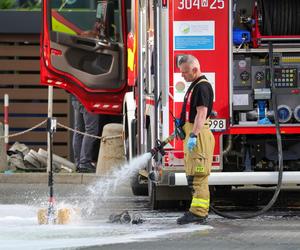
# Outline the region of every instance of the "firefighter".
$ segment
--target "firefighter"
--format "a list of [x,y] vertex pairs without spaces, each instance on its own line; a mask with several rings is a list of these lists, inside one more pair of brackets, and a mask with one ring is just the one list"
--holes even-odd
[[189,211],[187,212],[181,217],[177,219],[177,224],[185,224],[194,222],[203,224],[205,223],[208,215],[210,201],[210,197],[208,183],[208,178],[210,173],[215,142],[214,137],[209,128],[209,116],[212,110],[214,96],[212,87],[205,76],[201,73],[200,64],[197,58],[191,55],[183,55],[179,61],[179,66],[182,76],[186,82],[191,82],[184,98],[183,108],[181,114],[181,119],[184,123],[183,129],[184,129],[186,136],[184,143],[184,162],[186,175],[188,184],[192,191],[192,199]]

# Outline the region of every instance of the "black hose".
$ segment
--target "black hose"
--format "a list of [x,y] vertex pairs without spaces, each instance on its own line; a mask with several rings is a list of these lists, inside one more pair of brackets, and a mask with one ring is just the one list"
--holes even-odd
[[234,219],[246,219],[256,217],[261,215],[268,211],[274,204],[276,201],[281,189],[282,184],[283,170],[283,159],[282,140],[280,132],[280,128],[277,109],[277,99],[276,92],[274,91],[276,87],[273,83],[274,83],[273,64],[273,47],[271,42],[269,42],[269,60],[270,68],[272,83],[272,98],[274,113],[274,117],[276,130],[276,134],[278,151],[278,164],[279,162],[278,171],[278,179],[276,189],[272,198],[267,205],[260,210],[256,212],[249,214],[239,215],[235,215],[227,213],[222,212],[218,210],[212,206],[210,206],[210,209],[216,214],[225,218]]
[[261,14],[262,20],[260,27],[260,31],[262,35],[270,36],[277,35],[282,35],[280,36],[289,35],[300,35],[300,27],[299,23],[300,15],[300,5],[299,0],[258,0],[258,9]]

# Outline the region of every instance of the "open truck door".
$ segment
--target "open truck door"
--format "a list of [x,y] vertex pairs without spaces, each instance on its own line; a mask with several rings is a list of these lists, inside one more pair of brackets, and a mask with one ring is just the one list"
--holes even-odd
[[77,97],[89,111],[104,114],[121,114],[124,94],[128,91],[126,73],[127,69],[126,36],[127,32],[126,21],[126,14],[124,1],[120,0],[104,0],[100,1],[70,0],[57,1],[49,0],[43,0],[43,27],[41,39],[41,83],[56,86],[64,89]]

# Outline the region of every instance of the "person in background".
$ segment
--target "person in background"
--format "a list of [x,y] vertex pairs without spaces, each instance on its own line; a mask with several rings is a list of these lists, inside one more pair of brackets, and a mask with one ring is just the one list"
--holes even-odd
[[186,175],[189,187],[192,189],[192,199],[189,211],[187,212],[181,217],[177,219],[177,224],[197,223],[204,224],[208,215],[210,200],[209,188],[208,183],[208,178],[210,173],[215,142],[214,137],[209,127],[209,117],[212,110],[214,93],[211,85],[205,76],[201,73],[200,64],[197,58],[191,55],[183,55],[179,61],[179,69],[185,81],[191,83],[185,95],[180,119],[184,124],[183,128],[186,135],[184,142],[184,162]]
[[[90,173],[95,172],[96,168],[93,162],[97,157],[96,153],[94,149],[97,148],[97,138],[95,138],[77,133],[73,133],[73,148],[74,158],[76,166],[76,171],[82,173]],[[78,100],[75,96],[71,95],[72,104],[74,112],[74,129],[78,131],[86,133],[92,135],[99,136],[99,115],[88,112],[82,104]]]

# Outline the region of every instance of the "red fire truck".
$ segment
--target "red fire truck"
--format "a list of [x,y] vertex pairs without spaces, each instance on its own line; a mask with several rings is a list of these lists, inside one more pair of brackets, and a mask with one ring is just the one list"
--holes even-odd
[[[156,139],[162,140],[174,131],[173,117],[179,117],[184,94],[190,84],[184,82],[179,71],[177,62],[183,54],[191,54],[197,57],[201,64],[201,69],[214,88],[214,111],[211,117],[211,128],[215,135],[216,143],[213,159],[213,171],[209,179],[210,185],[234,187],[250,184],[276,184],[281,154],[283,159],[283,183],[300,184],[300,27],[298,19],[300,11],[300,2],[291,0],[102,0],[50,0],[43,0],[43,27],[41,41],[41,83],[62,88],[75,95],[89,111],[102,114],[110,114],[123,116],[126,152],[128,159],[148,151],[156,145]],[[153,160],[145,171],[140,171],[131,182],[134,194],[142,194],[148,191],[153,208],[157,208],[162,200],[185,200],[190,198],[183,167],[182,141],[175,140],[166,146],[166,154]],[[276,127],[276,116],[280,125],[282,152],[277,148]],[[151,181],[147,176],[151,171]]]

